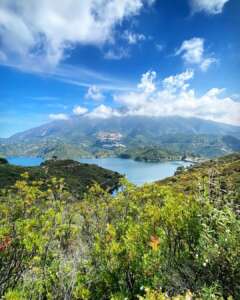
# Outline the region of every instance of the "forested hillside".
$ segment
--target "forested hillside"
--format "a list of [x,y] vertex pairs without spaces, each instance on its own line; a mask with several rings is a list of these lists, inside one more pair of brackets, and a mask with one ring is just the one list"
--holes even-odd
[[168,150],[163,148],[157,147],[149,147],[145,146],[145,147],[136,148],[125,150],[127,151],[122,151],[119,155],[120,158],[131,159],[138,161],[153,162],[157,162],[167,160],[181,160],[183,156],[179,153]]
[[53,177],[64,180],[66,187],[71,193],[78,196],[81,195],[88,190],[89,187],[96,183],[100,185],[104,189],[111,191],[115,190],[119,185],[119,181],[122,176],[116,172],[111,171],[94,165],[84,164],[71,160],[52,160],[54,159],[46,161],[39,166],[33,167],[25,167],[17,166],[6,163],[0,163],[0,188],[8,188],[14,185],[16,181],[21,179],[21,174],[28,172],[30,182],[44,181],[43,182]]
[[[79,196],[77,201],[71,202],[72,196],[67,190],[63,180],[52,177],[45,180],[32,181],[26,172],[12,188],[2,190],[0,200],[0,297],[7,300],[38,299],[104,299],[121,300],[126,299],[157,300],[184,300],[197,299],[210,300],[240,299],[240,222],[237,207],[238,203],[235,197],[239,191],[239,153],[183,171],[179,171],[178,175],[159,183],[146,185],[139,188],[123,180],[121,190],[116,196],[106,192],[97,185],[93,186],[84,196]],[[42,187],[47,184],[48,190]]]

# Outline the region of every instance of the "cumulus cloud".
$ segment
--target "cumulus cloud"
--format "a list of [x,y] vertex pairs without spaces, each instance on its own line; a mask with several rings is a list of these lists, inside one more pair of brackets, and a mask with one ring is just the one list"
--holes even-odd
[[[122,106],[123,115],[159,116],[169,116],[196,117],[204,119],[236,125],[240,125],[240,103],[233,100],[231,97],[223,96],[224,89],[214,88],[211,89],[201,96],[197,97],[194,89],[190,87],[190,80],[194,77],[194,73],[191,69],[176,75],[170,76],[162,80],[162,81],[159,87],[154,84],[154,88],[150,89],[148,93],[142,88],[142,79],[138,87],[138,91],[134,92],[117,94],[114,98],[117,103]],[[143,75],[141,78],[151,78],[150,82],[152,82],[151,71]],[[156,77],[156,73],[154,74],[154,81]]]
[[152,93],[156,89],[154,81],[155,81],[156,77],[156,72],[154,71],[149,71],[145,73],[142,76],[140,83],[138,84],[138,88],[143,90],[143,92],[149,94],[147,93]]
[[50,114],[49,117],[51,120],[68,120],[69,118],[66,114],[60,113],[58,114]]
[[205,56],[204,43],[205,42],[203,38],[198,38],[194,37],[194,38],[187,40],[183,41],[182,45],[180,47],[176,52],[176,55],[181,55],[182,58],[186,64],[194,65],[198,65],[202,71],[207,71],[208,69],[212,64],[217,62],[217,60],[213,57],[207,57]]
[[[189,69],[182,73],[169,76],[161,80],[157,80],[157,73],[151,70],[142,75],[135,91],[115,94],[113,98],[117,108],[115,108],[101,104],[95,108],[89,113],[86,108],[78,106],[74,108],[74,113],[79,115],[83,114],[88,117],[105,119],[113,117],[134,116],[142,116],[157,117],[170,116],[193,117],[240,126],[240,102],[234,100],[234,97],[227,96],[225,88],[213,88],[198,97],[196,92],[191,86],[191,81],[194,77],[194,71]],[[50,118],[56,120],[66,120],[68,117],[64,114],[57,114],[55,115],[50,115]]]
[[87,93],[85,94],[85,98],[87,99],[91,99],[95,101],[101,101],[105,98],[104,95],[103,95],[98,87],[94,85],[93,85],[89,87]]
[[174,92],[179,89],[182,90],[186,90],[189,86],[189,85],[188,81],[193,78],[194,74],[193,70],[188,70],[184,72],[176,75],[173,75],[168,77],[163,80],[163,85],[166,90],[172,91]]
[[190,0],[190,4],[192,8],[193,13],[199,12],[203,12],[209,14],[213,14],[213,15],[222,13],[224,6],[229,0]]
[[123,33],[123,38],[130,44],[137,44],[139,42],[146,40],[146,38],[144,34],[136,33],[132,32],[128,30],[125,30]]
[[82,115],[88,112],[88,109],[84,107],[79,106],[75,106],[77,107],[74,107],[73,112],[75,115]]
[[104,118],[102,119],[113,117],[117,117],[121,116],[120,112],[108,106],[101,104],[88,114],[88,117],[99,118]]
[[6,56],[9,62],[13,62],[30,66],[34,63],[38,66],[41,61],[41,67],[46,66],[55,66],[68,55],[69,51],[78,44],[87,45],[85,44],[100,45],[113,40],[116,26],[121,23],[124,19],[137,15],[145,4],[151,5],[153,0],[111,0],[107,1],[103,0],[87,0],[83,1],[75,0],[61,0],[61,6],[58,0],[43,0],[39,1],[33,0],[24,0],[20,1],[8,0],[0,1],[0,33],[2,57]]

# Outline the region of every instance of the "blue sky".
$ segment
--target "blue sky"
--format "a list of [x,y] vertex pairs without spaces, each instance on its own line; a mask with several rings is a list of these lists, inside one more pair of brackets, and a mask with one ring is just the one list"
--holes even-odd
[[57,119],[68,120],[73,115],[105,118],[124,115],[141,115],[154,116],[179,115],[187,117],[198,117],[240,126],[240,2],[236,0],[114,0],[62,0],[60,5],[58,0],[46,1],[25,0],[19,1],[1,0],[0,8],[0,137],[7,137],[17,132]]

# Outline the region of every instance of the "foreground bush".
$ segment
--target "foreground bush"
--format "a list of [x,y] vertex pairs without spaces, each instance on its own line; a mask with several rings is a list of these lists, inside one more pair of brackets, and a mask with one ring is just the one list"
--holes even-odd
[[137,188],[127,182],[123,183],[122,191],[115,196],[103,191],[99,186],[92,187],[84,198],[71,203],[71,197],[64,189],[63,182],[53,179],[47,191],[41,191],[41,181],[29,186],[26,174],[22,181],[17,182],[13,190],[6,192],[0,203],[0,274],[0,294],[5,299],[108,299],[116,300],[129,299],[163,300],[168,299],[240,299],[240,222],[233,210],[226,204],[219,206],[220,199],[210,199],[207,192],[193,197],[176,194],[170,189],[156,185],[147,185],[141,188]]

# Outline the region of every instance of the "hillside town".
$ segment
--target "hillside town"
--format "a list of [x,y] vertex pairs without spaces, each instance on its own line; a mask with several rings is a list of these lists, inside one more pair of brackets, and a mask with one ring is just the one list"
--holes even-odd
[[104,148],[112,149],[113,148],[125,148],[126,146],[120,142],[122,139],[122,134],[118,132],[99,132],[97,136],[97,143],[102,145],[101,146]]

